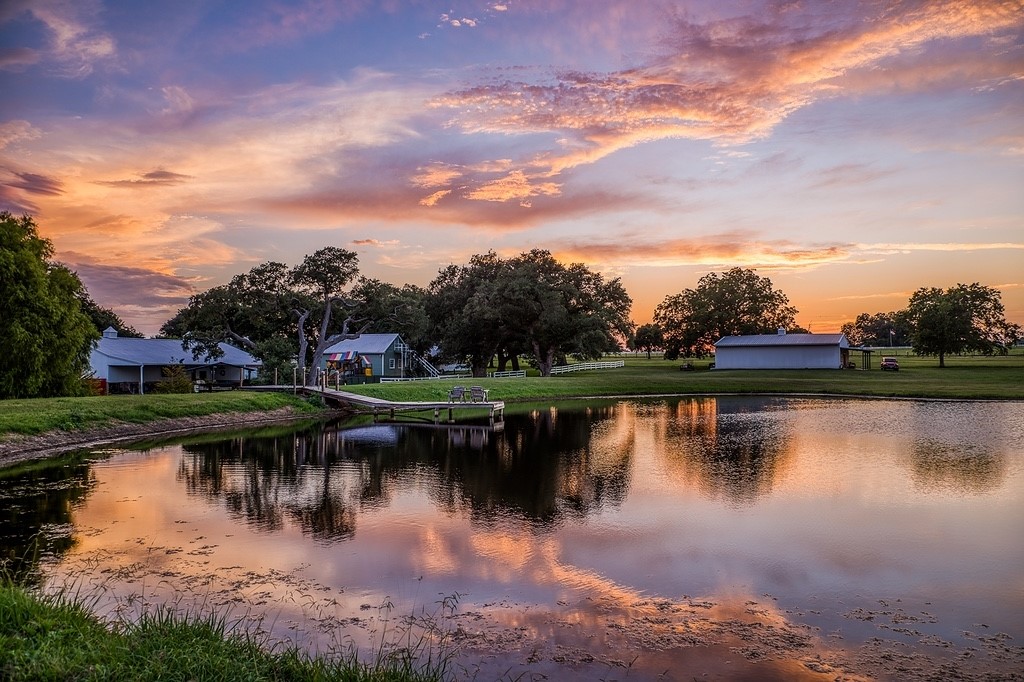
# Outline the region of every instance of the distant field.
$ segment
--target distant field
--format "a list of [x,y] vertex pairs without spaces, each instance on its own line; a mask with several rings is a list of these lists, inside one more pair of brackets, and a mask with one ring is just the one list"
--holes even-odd
[[[620,395],[715,393],[780,393],[847,394],[894,397],[917,397],[963,399],[1024,399],[1024,351],[1018,350],[1008,356],[953,356],[946,359],[947,367],[939,369],[937,358],[916,357],[903,350],[893,350],[901,365],[900,372],[883,372],[877,368],[883,353],[874,353],[871,370],[708,370],[711,359],[692,361],[696,371],[679,371],[683,361],[667,361],[654,355],[649,361],[645,354],[616,356],[608,359],[623,359],[627,365],[622,368],[569,373],[541,379],[534,371],[525,379],[472,379],[401,382],[348,387],[352,392],[395,400],[444,400],[451,385],[481,385],[491,389],[490,398],[510,401]],[[853,353],[850,358],[860,364],[860,353]]]

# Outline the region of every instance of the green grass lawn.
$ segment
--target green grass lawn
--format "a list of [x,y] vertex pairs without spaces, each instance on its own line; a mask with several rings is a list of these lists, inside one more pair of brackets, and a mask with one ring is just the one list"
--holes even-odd
[[69,431],[87,428],[108,426],[116,422],[145,423],[167,418],[194,417],[225,413],[270,411],[290,406],[299,411],[313,413],[318,409],[300,398],[285,393],[261,393],[245,391],[227,391],[208,393],[98,396],[66,398],[30,399],[0,401],[0,438],[8,434],[33,435],[55,430]]
[[695,371],[679,371],[683,361],[667,361],[654,355],[649,361],[644,355],[608,359],[625,359],[625,367],[569,373],[541,379],[534,371],[525,379],[501,378],[481,378],[371,384],[344,388],[356,393],[400,401],[445,400],[452,385],[480,385],[490,389],[490,398],[510,402],[544,400],[576,397],[683,394],[758,393],[797,393],[960,399],[1024,399],[1024,354],[1020,351],[1006,357],[954,356],[946,359],[946,368],[938,368],[937,359],[911,356],[904,350],[898,354],[901,367],[900,372],[884,372],[877,369],[882,353],[875,353],[872,370],[708,370],[710,359],[693,361]]

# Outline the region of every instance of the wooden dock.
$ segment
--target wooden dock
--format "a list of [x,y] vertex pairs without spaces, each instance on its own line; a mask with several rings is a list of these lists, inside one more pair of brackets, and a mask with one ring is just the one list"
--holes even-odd
[[455,411],[476,410],[487,410],[491,425],[503,421],[504,401],[453,402],[437,401],[418,402],[414,401],[400,402],[366,396],[329,388],[305,387],[298,387],[305,395],[316,395],[331,403],[350,405],[360,412],[373,414],[375,422],[382,414],[393,420],[399,412],[433,412],[433,423],[441,423],[441,415],[447,412],[447,423],[455,423]]

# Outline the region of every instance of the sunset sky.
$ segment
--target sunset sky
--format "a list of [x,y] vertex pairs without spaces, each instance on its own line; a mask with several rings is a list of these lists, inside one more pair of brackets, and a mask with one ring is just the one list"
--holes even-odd
[[621,280],[634,301],[633,319],[645,324],[664,297],[695,286],[701,275],[739,265],[768,276],[799,310],[798,323],[817,332],[834,331],[860,313],[902,309],[916,288],[976,282],[999,289],[1009,320],[1024,324],[1024,1],[968,0],[946,2],[543,0],[468,1],[188,0],[157,2],[101,0],[5,0],[0,3],[0,209],[33,215],[61,261],[77,271],[95,300],[150,335],[194,294],[270,259],[293,264],[327,244],[356,251],[363,274],[396,284],[426,285],[442,267],[492,249],[507,257],[536,247]]

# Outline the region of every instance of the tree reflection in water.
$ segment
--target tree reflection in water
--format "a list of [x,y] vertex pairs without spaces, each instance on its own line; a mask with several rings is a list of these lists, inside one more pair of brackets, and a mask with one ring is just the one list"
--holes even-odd
[[486,524],[509,518],[521,519],[542,528],[556,524],[566,516],[581,517],[606,504],[620,504],[628,489],[632,452],[628,438],[609,447],[601,441],[599,425],[614,416],[617,408],[611,403],[581,411],[561,412],[554,408],[539,409],[498,432],[487,426],[396,423],[347,427],[343,424],[314,426],[288,435],[271,437],[239,437],[226,440],[185,445],[177,476],[191,494],[222,501],[231,514],[264,531],[277,531],[289,520],[319,542],[336,542],[353,536],[359,511],[387,506],[398,484],[412,477],[429,478],[429,495],[442,509],[451,512],[466,508],[476,523]]
[[95,477],[89,463],[79,458],[72,458],[37,463],[24,467],[0,471],[0,561],[10,577],[17,582],[34,584],[41,581],[39,562],[57,559],[76,545],[72,527],[72,516],[74,508],[82,503],[96,485]]
[[723,497],[734,504],[749,505],[770,493],[775,482],[787,465],[788,445],[792,438],[790,423],[780,416],[787,407],[785,399],[766,397],[711,397],[681,400],[670,405],[671,414],[662,416],[661,428],[656,430],[673,475],[679,476],[711,497]]

